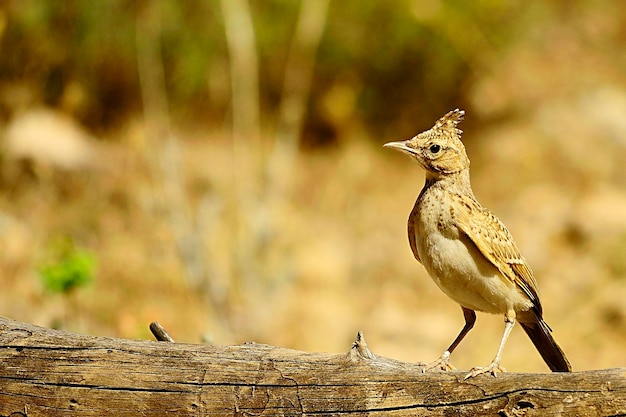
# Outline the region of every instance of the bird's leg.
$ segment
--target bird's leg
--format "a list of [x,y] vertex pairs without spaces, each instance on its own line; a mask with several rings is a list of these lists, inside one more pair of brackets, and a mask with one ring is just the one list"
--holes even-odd
[[467,334],[474,326],[476,319],[476,315],[473,310],[462,307],[465,320],[465,325],[452,343],[442,355],[439,359],[425,365],[422,371],[425,372],[435,370],[441,370],[446,371],[455,369],[450,363],[449,358],[451,354]]
[[497,352],[492,362],[488,366],[484,367],[475,367],[471,369],[464,379],[472,378],[478,375],[486,373],[490,373],[494,376],[496,376],[497,372],[505,372],[504,368],[500,367],[499,363],[502,352],[510,333],[514,326],[515,322],[515,312],[511,310],[505,314],[505,327],[504,332]]

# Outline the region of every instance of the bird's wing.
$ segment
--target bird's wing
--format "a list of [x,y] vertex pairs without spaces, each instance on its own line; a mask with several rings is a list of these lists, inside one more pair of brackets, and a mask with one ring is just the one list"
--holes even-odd
[[407,227],[409,244],[412,251],[417,261],[421,263],[421,260],[417,249],[415,229],[414,225],[418,214],[417,209],[417,205],[419,198],[416,202],[414,207],[409,216],[408,221]]
[[502,222],[492,213],[483,207],[472,197],[458,195],[459,203],[452,205],[455,209],[453,215],[460,230],[469,237],[484,256],[488,260],[499,270],[502,275],[516,284],[530,299],[541,317],[542,310],[538,295],[538,285],[530,268],[517,247],[510,232]]

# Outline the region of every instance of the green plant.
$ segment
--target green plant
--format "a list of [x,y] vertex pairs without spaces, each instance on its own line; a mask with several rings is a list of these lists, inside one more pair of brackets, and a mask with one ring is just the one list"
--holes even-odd
[[47,291],[61,293],[68,293],[76,288],[90,284],[94,275],[96,264],[94,255],[90,252],[84,249],[76,248],[72,240],[63,240],[52,245],[50,259],[37,269]]

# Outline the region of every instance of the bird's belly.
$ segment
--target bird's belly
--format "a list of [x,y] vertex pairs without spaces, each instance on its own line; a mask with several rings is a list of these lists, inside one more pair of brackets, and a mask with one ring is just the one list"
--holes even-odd
[[483,256],[475,245],[464,235],[447,237],[440,233],[432,233],[421,239],[417,237],[417,248],[422,262],[431,277],[444,293],[462,306],[474,310],[497,314],[503,314],[512,309],[517,311],[529,309],[529,301],[512,281],[502,276],[496,267]]

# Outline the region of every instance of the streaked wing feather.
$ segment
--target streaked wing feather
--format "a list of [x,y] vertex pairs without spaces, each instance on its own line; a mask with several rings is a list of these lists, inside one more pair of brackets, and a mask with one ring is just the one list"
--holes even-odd
[[460,204],[453,205],[458,208],[454,214],[457,224],[461,231],[467,235],[481,252],[500,272],[504,276],[516,284],[532,301],[541,316],[542,312],[537,290],[538,286],[532,272],[516,245],[511,234],[501,221],[493,214],[478,203],[474,198],[467,196],[458,196]]

